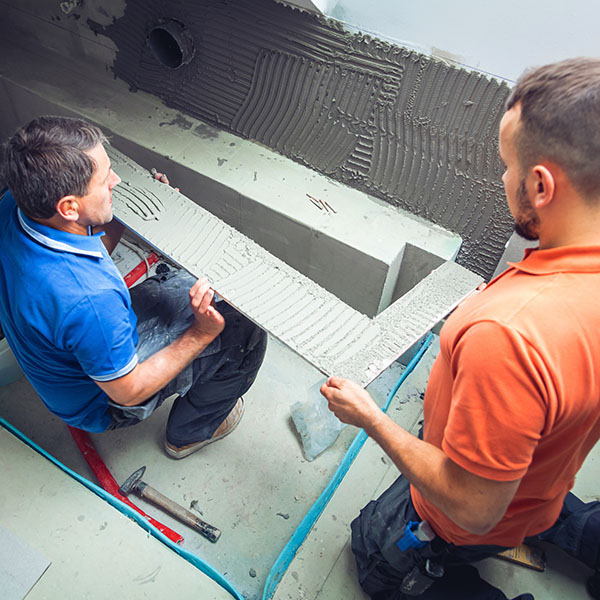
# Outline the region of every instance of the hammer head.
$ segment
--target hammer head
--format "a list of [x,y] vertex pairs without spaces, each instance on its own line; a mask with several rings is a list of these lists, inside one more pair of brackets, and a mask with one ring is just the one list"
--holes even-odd
[[121,495],[126,497],[133,491],[135,491],[136,486],[141,480],[146,468],[147,467],[143,466],[130,475],[127,479],[118,490]]

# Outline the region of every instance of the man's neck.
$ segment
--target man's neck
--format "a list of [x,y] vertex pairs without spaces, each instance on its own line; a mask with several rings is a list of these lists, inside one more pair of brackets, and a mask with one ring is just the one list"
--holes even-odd
[[51,217],[46,219],[36,218],[32,218],[34,221],[51,228],[79,235],[88,235],[88,228],[74,221],[65,220],[57,214],[56,214]]
[[600,203],[587,203],[583,201],[563,202],[564,210],[556,210],[550,215],[542,219],[539,238],[541,250],[563,246],[600,246]]

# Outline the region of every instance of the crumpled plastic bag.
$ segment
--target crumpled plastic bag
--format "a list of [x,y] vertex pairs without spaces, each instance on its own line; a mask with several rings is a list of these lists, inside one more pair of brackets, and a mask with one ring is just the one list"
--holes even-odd
[[304,454],[308,461],[312,461],[335,442],[345,425],[329,410],[327,400],[320,394],[319,390],[323,381],[310,388],[306,400],[295,402],[290,409],[293,422],[301,438]]

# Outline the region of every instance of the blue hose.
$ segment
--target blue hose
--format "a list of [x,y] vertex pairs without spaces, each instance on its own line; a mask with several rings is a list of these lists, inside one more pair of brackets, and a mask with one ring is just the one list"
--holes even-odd
[[226,578],[208,563],[194,554],[180,547],[167,537],[132,508],[63,464],[47,452],[4,419],[0,417],[0,425],[16,436],[22,441],[94,493],[106,501],[122,513],[134,520],[147,531],[201,571],[230,593],[237,600],[244,600],[244,598]]
[[[213,580],[227,591],[237,600],[245,599],[228,580],[205,560],[177,545],[132,508],[63,464],[9,423],[4,418],[0,418],[0,425],[105,501],[136,522],[147,531]],[[341,482],[368,437],[362,429],[353,441],[328,485],[307,513],[271,568],[263,592],[263,600],[269,600],[299,548],[306,538],[310,530],[322,512]],[[385,413],[397,391],[408,375],[412,372],[431,343],[433,336],[430,332],[390,392],[382,409]]]
[[[263,600],[269,600],[299,548],[306,538],[309,532],[336,490],[368,437],[362,429],[353,441],[328,485],[307,513],[275,562],[267,578],[263,594]],[[433,334],[429,333],[416,354],[411,360],[390,392],[382,410],[386,412],[399,387],[414,369],[433,340]]]

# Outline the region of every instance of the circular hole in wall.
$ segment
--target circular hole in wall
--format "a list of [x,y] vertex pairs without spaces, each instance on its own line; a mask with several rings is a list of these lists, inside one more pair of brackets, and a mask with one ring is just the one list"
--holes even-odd
[[185,28],[183,24],[175,20],[163,20],[151,28],[147,40],[149,46],[156,58],[165,66],[171,69],[176,69],[190,62],[194,55],[194,47],[192,35]]
[[183,54],[182,50],[174,36],[164,29],[157,27],[150,32],[149,39],[149,44],[155,55],[161,63],[170,68],[177,68],[181,66],[182,62]]

